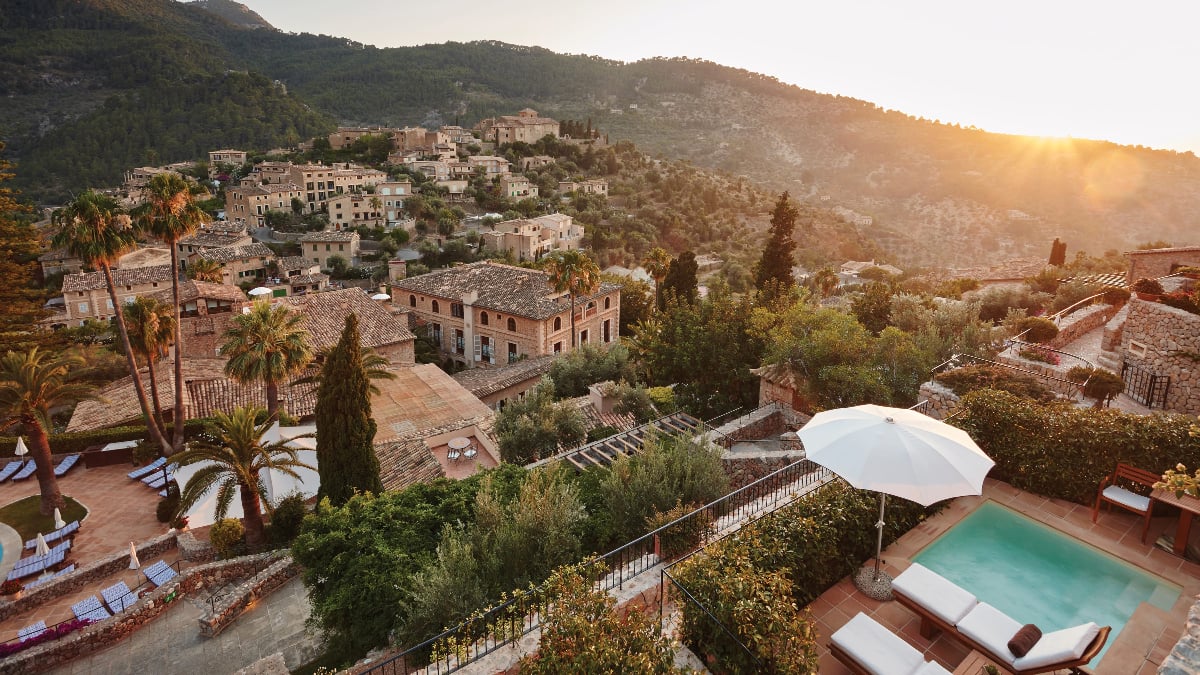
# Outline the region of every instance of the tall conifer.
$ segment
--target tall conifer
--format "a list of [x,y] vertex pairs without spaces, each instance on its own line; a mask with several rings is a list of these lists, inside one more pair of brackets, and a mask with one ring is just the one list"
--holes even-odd
[[798,211],[790,202],[788,192],[784,192],[775,205],[770,222],[769,237],[761,258],[755,270],[755,285],[761,292],[771,287],[784,288],[793,285],[792,270],[796,245],[794,232]]
[[379,473],[379,462],[372,448],[377,426],[372,416],[368,377],[362,363],[358,319],[352,313],[347,319],[338,345],[329,354],[323,366],[315,413],[318,469],[320,480],[319,497],[328,497],[336,505],[344,504],[358,491],[379,494],[383,489]]

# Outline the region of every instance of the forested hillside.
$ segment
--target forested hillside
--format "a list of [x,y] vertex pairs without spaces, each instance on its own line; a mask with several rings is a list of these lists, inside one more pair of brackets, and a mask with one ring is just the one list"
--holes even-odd
[[[1199,243],[1200,161],[1191,155],[1082,140],[1050,141],[989,133],[914,118],[855,99],[815,93],[767,77],[702,61],[660,58],[629,64],[490,42],[381,49],[334,37],[286,34],[266,28],[244,29],[196,5],[159,0],[13,0],[0,7],[0,92],[6,96],[0,128],[20,166],[18,177],[27,192],[48,200],[89,183],[116,182],[123,167],[151,162],[187,159],[214,145],[278,145],[331,128],[335,123],[406,124],[470,124],[481,118],[530,106],[554,118],[591,119],[615,141],[628,138],[650,152],[724,170],[761,186],[838,209],[901,264],[966,264],[989,258],[1045,254],[1049,240],[1059,235],[1074,249],[1129,248],[1144,240]],[[229,82],[229,71],[247,71],[247,82]]]

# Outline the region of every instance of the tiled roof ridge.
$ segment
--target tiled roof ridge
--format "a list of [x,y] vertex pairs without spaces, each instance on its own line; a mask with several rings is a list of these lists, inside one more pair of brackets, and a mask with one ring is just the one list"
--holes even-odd
[[[112,270],[114,286],[122,286],[164,281],[170,281],[173,267],[169,264],[142,267]],[[99,289],[107,287],[103,271],[85,272],[66,275],[63,280],[62,291],[67,292]]]

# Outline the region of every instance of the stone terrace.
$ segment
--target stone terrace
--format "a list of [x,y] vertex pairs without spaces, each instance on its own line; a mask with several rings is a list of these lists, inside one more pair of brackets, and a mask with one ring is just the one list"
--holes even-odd
[[[1110,637],[1108,650],[1101,662],[1090,667],[1098,675],[1151,675],[1183,633],[1187,613],[1200,591],[1200,566],[1140,541],[1141,520],[1136,516],[1116,510],[1102,511],[1096,524],[1091,523],[1091,508],[1022,492],[1001,481],[986,480],[983,496],[955,499],[946,509],[902,537],[884,552],[884,568],[894,576],[907,568],[911,557],[989,498],[1183,587],[1181,596],[1169,613],[1144,603],[1138,608],[1120,633]],[[895,602],[877,602],[860,593],[847,576],[809,606],[818,628],[821,675],[844,675],[851,672],[828,652],[829,636],[860,611],[869,614],[941,665],[955,671],[971,650],[944,634],[931,641],[920,636],[917,616]],[[1154,519],[1147,541],[1154,542],[1161,533],[1175,527],[1175,514]]]
[[[155,508],[160,499],[156,491],[126,477],[131,466],[123,465],[94,468],[78,466],[58,481],[63,494],[72,497],[90,510],[73,542],[68,560],[82,567],[101,558],[127,550],[131,541],[139,543],[165,533],[167,527],[156,520]],[[0,642],[14,638],[21,627],[43,620],[50,625],[72,618],[71,605],[123,579],[131,589],[145,581],[145,577],[135,570],[126,570],[65,595],[50,603],[0,622]],[[23,483],[0,483],[0,502],[6,504],[39,492],[36,480],[31,479]],[[164,558],[173,563],[179,556],[174,548]],[[140,561],[146,566],[158,559]]]

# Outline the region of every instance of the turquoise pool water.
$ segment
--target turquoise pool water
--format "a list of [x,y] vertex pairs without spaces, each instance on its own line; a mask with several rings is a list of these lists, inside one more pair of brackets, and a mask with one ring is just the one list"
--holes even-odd
[[1105,651],[1142,601],[1170,611],[1182,588],[989,500],[916,555],[914,560],[949,579],[1020,622],[1037,624],[1043,631],[1060,629],[1091,621],[1114,628]]

